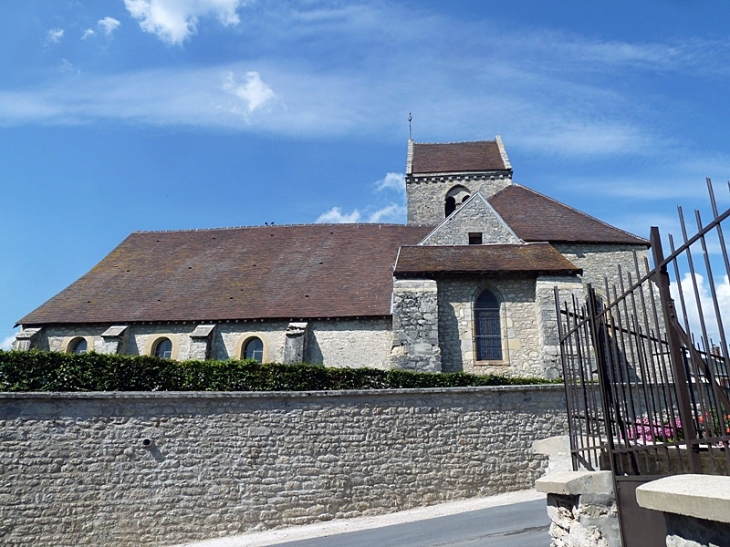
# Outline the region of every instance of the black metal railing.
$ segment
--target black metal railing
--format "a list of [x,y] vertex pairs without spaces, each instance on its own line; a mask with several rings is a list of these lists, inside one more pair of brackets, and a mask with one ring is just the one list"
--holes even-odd
[[[707,179],[713,218],[706,226],[696,211],[697,232],[689,237],[682,208],[678,208],[683,239],[678,246],[671,234],[668,238],[671,253],[665,258],[659,228],[650,229],[651,257],[634,253],[633,268],[619,267],[617,284],[609,286],[607,279],[601,291],[588,284],[584,299],[572,294],[564,300],[556,287],[555,291],[562,364],[566,390],[573,469],[611,469],[619,498],[623,479],[631,478],[634,489],[638,478],[687,473],[730,475],[730,356],[726,328],[730,327],[730,262],[721,224],[730,217],[730,209],[719,214],[712,185]],[[632,543],[624,533],[625,546]],[[717,270],[723,273],[718,284]]]

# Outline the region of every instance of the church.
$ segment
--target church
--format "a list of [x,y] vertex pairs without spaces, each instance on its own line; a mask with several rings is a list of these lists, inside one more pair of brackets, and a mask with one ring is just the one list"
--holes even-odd
[[554,288],[581,296],[587,283],[603,288],[605,277],[616,278],[617,266],[633,267],[635,254],[645,257],[649,242],[512,181],[514,173],[500,136],[488,141],[444,143],[408,143],[406,166],[407,224],[312,224],[133,233],[84,276],[20,320],[13,348],[79,353],[89,351],[135,355],[150,355],[181,360],[251,358],[263,362],[318,363],[334,367],[365,367],[435,372],[462,372],[555,378],[560,372]]

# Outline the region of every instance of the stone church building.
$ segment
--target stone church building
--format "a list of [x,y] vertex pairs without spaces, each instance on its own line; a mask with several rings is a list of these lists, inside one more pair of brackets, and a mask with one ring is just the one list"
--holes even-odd
[[407,224],[282,225],[132,234],[87,274],[22,319],[13,348],[74,352],[90,351],[167,357],[180,360],[252,358],[265,362],[310,362],[333,366],[391,368],[426,371],[455,371],[555,377],[559,369],[553,287],[582,294],[586,282],[603,286],[604,275],[615,276],[616,264],[634,265],[634,252],[645,254],[649,243],[512,181],[513,170],[500,138],[490,141],[429,144],[409,142],[406,169]]

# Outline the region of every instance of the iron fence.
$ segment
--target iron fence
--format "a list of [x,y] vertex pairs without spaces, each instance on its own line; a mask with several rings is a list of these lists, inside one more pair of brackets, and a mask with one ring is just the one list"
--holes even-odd
[[670,254],[665,257],[659,228],[650,229],[651,258],[634,254],[633,268],[619,269],[617,285],[609,285],[607,278],[601,291],[588,284],[584,299],[572,294],[565,300],[555,288],[562,364],[566,390],[573,469],[612,469],[619,499],[626,480],[631,480],[631,497],[638,482],[663,476],[683,473],[730,474],[730,357],[726,329],[730,324],[730,262],[723,232],[723,223],[730,215],[730,209],[719,214],[712,184],[707,180],[713,219],[705,225],[699,212],[695,210],[696,234],[689,236],[683,209],[679,208],[681,243],[669,235]]

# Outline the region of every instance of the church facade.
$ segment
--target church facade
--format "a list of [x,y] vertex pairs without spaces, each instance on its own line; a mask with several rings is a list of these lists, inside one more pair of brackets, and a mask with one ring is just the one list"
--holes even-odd
[[613,227],[512,181],[513,170],[500,138],[491,141],[425,144],[409,141],[406,171],[407,225],[365,224],[266,226],[203,230],[133,233],[81,279],[20,320],[14,349],[154,355],[181,360],[251,358],[266,362],[307,362],[338,366],[555,377],[559,375],[557,326],[553,290],[581,295],[587,282],[602,288],[605,276],[614,279],[618,265],[633,266],[635,253],[646,254],[648,241]]

